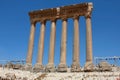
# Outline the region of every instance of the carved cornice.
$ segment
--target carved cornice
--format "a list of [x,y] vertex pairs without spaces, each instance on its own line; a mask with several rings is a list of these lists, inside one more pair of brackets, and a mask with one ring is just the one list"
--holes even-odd
[[74,15],[80,16],[91,17],[92,7],[93,9],[92,3],[83,3],[81,4],[72,5],[68,6],[65,6],[57,8],[53,8],[49,9],[40,10],[29,12],[30,19],[32,23],[35,22],[43,20],[59,19],[61,19],[65,17],[68,18],[72,18],[76,16]]

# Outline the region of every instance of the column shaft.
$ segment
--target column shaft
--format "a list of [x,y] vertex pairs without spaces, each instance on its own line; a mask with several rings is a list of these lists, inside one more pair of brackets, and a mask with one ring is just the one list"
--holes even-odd
[[60,55],[61,59],[60,57],[60,63],[66,64],[66,47],[67,35],[67,21],[65,20],[63,20],[62,25],[62,32],[61,45],[61,57]]
[[66,60],[66,48],[67,34],[67,19],[63,19],[62,24],[62,31],[61,44],[61,50],[60,63],[58,67],[58,71],[62,72],[66,72],[67,71]]
[[91,18],[90,17],[86,17],[86,63],[87,61],[92,62],[92,36],[91,23]]
[[54,72],[55,71],[54,62],[54,53],[55,47],[55,43],[56,29],[56,21],[54,20],[52,20],[51,27],[50,41],[49,54],[48,65],[47,65],[45,70],[47,71],[45,72]]
[[92,59],[92,32],[91,19],[91,15],[93,7],[92,3],[88,3],[88,9],[85,15],[86,21],[86,61],[84,69],[84,71],[93,71],[94,69],[94,65]]
[[45,30],[45,22],[41,22],[40,34],[39,41],[38,52],[38,56],[37,63],[41,65],[42,65],[43,56],[44,48],[44,42]]
[[48,64],[54,64],[54,54],[55,46],[55,42],[56,30],[56,22],[54,21],[53,20],[51,24],[51,28],[50,41],[50,45],[49,49],[50,47],[49,52],[49,59]]
[[74,47],[73,51],[74,55],[73,56],[73,60],[74,62],[79,64],[79,18],[75,18],[74,21]]
[[32,56],[33,52],[34,40],[35,28],[35,24],[32,23],[31,28],[29,41],[28,51],[27,56],[26,63],[31,64],[32,62]]
[[86,16],[86,61],[84,70],[87,71],[93,71],[94,70],[94,66],[92,60],[92,35],[91,22],[91,17],[90,16]]
[[37,62],[34,67],[33,70],[34,72],[38,72],[42,71],[44,67],[43,68],[42,62],[43,58],[44,46],[44,42],[45,28],[45,22],[43,21],[41,22],[40,35],[39,40],[38,51],[38,55]]
[[79,56],[79,17],[75,16],[74,19],[74,40],[73,53],[73,62],[71,67],[71,71],[74,72],[79,72],[80,70]]

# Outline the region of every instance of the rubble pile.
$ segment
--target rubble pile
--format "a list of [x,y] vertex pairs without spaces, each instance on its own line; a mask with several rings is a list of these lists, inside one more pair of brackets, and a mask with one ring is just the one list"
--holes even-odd
[[29,71],[17,70],[5,68],[0,68],[0,80],[120,80],[120,74],[119,70],[118,72],[71,72],[73,73],[69,72],[65,72],[63,73],[59,72],[55,72],[51,73],[45,72],[34,73]]
[[36,79],[40,74],[41,76],[41,73],[33,73],[29,71],[16,70],[12,69],[4,68],[0,68],[0,80],[32,80]]

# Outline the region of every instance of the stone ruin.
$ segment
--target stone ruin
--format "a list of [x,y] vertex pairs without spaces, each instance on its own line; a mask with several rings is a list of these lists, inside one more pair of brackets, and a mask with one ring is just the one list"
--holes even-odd
[[[59,72],[67,72],[67,68],[68,68],[66,64],[66,49],[67,43],[66,45],[67,37],[67,22],[68,18],[72,18],[74,22],[74,31],[73,48],[73,61],[71,65],[71,72],[80,72],[81,70],[79,58],[80,58],[79,52],[80,54],[79,47],[79,18],[82,16],[84,16],[86,21],[86,62],[84,68],[85,71],[93,71],[93,64],[92,47],[92,32],[91,19],[91,15],[93,7],[93,4],[91,3],[80,3],[82,4],[77,4],[68,6],[64,6],[55,8],[41,10],[33,11],[29,12],[30,20],[31,24],[31,28],[29,42],[28,51],[26,60],[26,64],[24,68],[26,70],[32,70],[36,72],[39,72],[44,70],[50,72],[52,72],[57,71],[55,70],[54,59],[55,42],[56,34],[56,21],[59,19],[63,20],[62,21],[62,28],[61,45],[61,50],[60,62],[57,68],[58,73]],[[48,63],[45,67],[42,63],[43,61],[44,47],[44,43],[45,33],[46,21],[47,21],[50,20],[51,22],[51,30],[50,39],[49,56]],[[38,56],[37,61],[34,67],[32,67],[32,60],[34,40],[36,24],[38,22],[42,23],[41,24],[40,30],[40,34],[38,50]]]

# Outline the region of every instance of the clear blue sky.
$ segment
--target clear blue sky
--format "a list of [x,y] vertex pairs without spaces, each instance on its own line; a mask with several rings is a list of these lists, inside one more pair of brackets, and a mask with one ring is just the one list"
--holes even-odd
[[[92,21],[93,41],[93,55],[98,57],[115,56],[120,56],[120,0],[0,0],[0,60],[7,60],[22,59],[26,59],[27,50],[28,46],[29,37],[30,29],[30,22],[28,14],[29,11],[43,9],[56,7],[74,4],[78,4],[84,2],[93,2],[94,9],[93,10],[92,17]],[[80,64],[83,65],[84,65],[85,61],[86,47],[85,42],[86,34],[85,21],[84,17],[81,17],[79,21],[80,25]],[[73,20],[69,18],[68,23],[67,50],[67,64],[70,65],[71,65],[72,61],[72,53],[73,29]],[[61,28],[62,25],[60,20],[57,21],[56,38],[55,58],[55,65],[59,65],[60,48]],[[44,57],[43,64],[45,64],[46,66],[48,59],[49,48],[50,28],[50,21],[47,21],[46,25],[45,42]],[[38,22],[36,26],[37,27],[35,39],[34,50],[33,55],[33,64],[35,64],[37,56],[37,52],[39,36],[39,31],[40,25]]]

